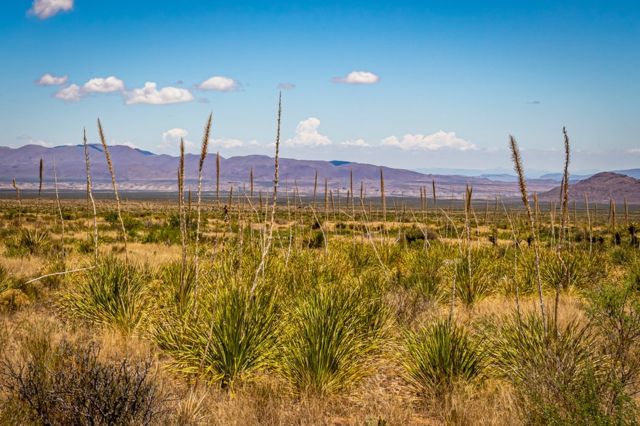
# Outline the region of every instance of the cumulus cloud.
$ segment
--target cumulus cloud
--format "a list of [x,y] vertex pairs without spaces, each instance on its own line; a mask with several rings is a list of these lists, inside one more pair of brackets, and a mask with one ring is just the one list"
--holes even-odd
[[65,74],[65,76],[55,76],[49,73],[45,73],[37,82],[37,84],[43,86],[48,86],[63,85],[67,82],[68,78]]
[[86,93],[107,93],[124,91],[124,82],[116,77],[114,76],[110,76],[106,78],[93,78],[86,82],[83,86],[82,90]]
[[30,10],[29,9],[29,13],[41,19],[46,19],[51,17],[57,14],[62,11],[69,11],[73,8],[74,0],[34,0],[34,1]]
[[60,99],[66,102],[75,102],[79,101],[82,96],[82,91],[80,87],[74,83],[69,86],[61,89],[54,95],[58,99]]
[[441,130],[430,135],[412,134],[404,135],[401,140],[394,136],[390,136],[382,141],[383,146],[395,147],[404,150],[422,150],[433,151],[443,149],[448,149],[462,151],[475,150],[476,146],[472,143],[456,136],[455,132],[445,132]]
[[209,90],[223,92],[228,92],[237,90],[239,84],[234,80],[230,78],[222,76],[214,76],[199,84],[198,88],[202,90]]
[[292,90],[296,88],[296,85],[293,83],[287,82],[283,82],[278,84],[277,88],[281,90]]
[[186,139],[189,133],[187,130],[180,128],[172,128],[162,133],[162,142],[158,146],[159,149],[163,151],[173,151],[179,148],[180,141],[183,139],[185,144],[185,149],[193,147],[193,143]]
[[288,140],[284,143],[289,146],[324,146],[332,144],[331,140],[326,136],[319,133],[318,129],[320,125],[320,119],[313,117],[311,117],[299,122],[296,128],[296,132],[294,138]]
[[361,139],[352,140],[348,140],[341,143],[341,145],[345,146],[354,147],[370,147],[372,146],[365,141],[366,140],[359,138]]
[[380,79],[379,76],[371,72],[365,71],[352,71],[344,77],[336,77],[332,80],[336,83],[368,85],[377,83]]
[[124,93],[125,101],[126,104],[152,104],[157,105],[177,103],[193,101],[194,97],[188,90],[169,86],[158,90],[156,82],[146,82],[143,88],[139,89],[133,89],[132,91]]
[[52,143],[46,141],[42,139],[35,138],[29,135],[21,135],[16,138],[19,142],[16,146],[33,145],[37,145],[45,147],[53,147]]
[[640,148],[634,148],[627,150],[627,153],[634,155],[640,155]]

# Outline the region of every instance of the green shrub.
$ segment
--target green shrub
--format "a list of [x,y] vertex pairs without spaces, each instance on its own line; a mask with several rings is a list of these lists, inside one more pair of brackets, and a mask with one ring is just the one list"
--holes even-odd
[[425,252],[421,250],[406,250],[399,263],[396,273],[396,281],[404,288],[417,290],[421,296],[435,300],[439,299],[441,287],[443,270],[443,260],[439,253],[432,250]]
[[481,377],[484,361],[484,356],[478,345],[472,340],[465,328],[441,319],[433,324],[414,332],[407,333],[405,345],[406,352],[403,356],[402,362],[405,373],[405,378],[418,394],[443,397],[449,394],[457,383],[468,382]]
[[326,395],[338,392],[353,386],[369,372],[373,358],[380,350],[386,327],[387,312],[381,301],[366,295],[363,291],[345,289],[346,284],[335,283],[323,285],[300,297],[289,318],[289,329],[283,344],[282,372],[297,393],[306,394]]
[[236,381],[267,365],[272,356],[277,336],[279,315],[273,292],[257,290],[252,296],[244,285],[230,284],[217,289],[201,298],[198,317],[192,316],[177,318],[173,315],[163,316],[154,327],[154,338],[160,348],[173,357],[173,368],[184,373],[203,376],[212,382],[217,382],[223,387],[233,386]]
[[493,288],[492,265],[495,260],[487,250],[472,250],[471,255],[471,262],[465,257],[459,259],[455,264],[455,272],[456,298],[469,308],[492,292]]
[[616,418],[626,414],[631,405],[631,396],[636,395],[640,390],[640,298],[630,282],[621,285],[607,284],[589,293],[588,300],[587,313],[593,326],[597,328],[600,337],[599,348],[606,361],[607,373],[607,385],[602,392],[607,394],[607,398],[610,402],[607,406],[607,414]]
[[96,267],[85,272],[78,276],[74,285],[61,297],[60,306],[63,312],[72,318],[107,327],[111,327],[126,333],[130,333],[137,329],[145,320],[149,314],[150,298],[148,290],[149,274],[139,266],[130,263],[126,265],[122,259],[112,256],[100,260]]
[[618,386],[607,373],[606,359],[597,350],[597,339],[593,329],[589,324],[583,325],[574,320],[562,325],[549,321],[545,329],[544,322],[538,314],[530,314],[520,320],[517,316],[513,316],[487,335],[488,347],[495,373],[507,381],[514,387],[516,395],[516,405],[523,419],[530,424],[626,424],[616,420],[633,419],[625,404],[625,415],[613,417],[609,407],[610,390]]

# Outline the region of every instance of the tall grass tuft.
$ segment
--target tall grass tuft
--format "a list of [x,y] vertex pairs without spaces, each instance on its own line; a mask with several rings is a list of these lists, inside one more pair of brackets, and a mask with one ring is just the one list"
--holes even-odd
[[[598,349],[598,340],[591,325],[572,320],[564,324],[554,324],[555,320],[550,318],[553,333],[547,333],[547,322],[538,314],[530,314],[524,318],[512,317],[487,334],[491,362],[496,376],[504,379],[512,385],[515,391],[516,406],[523,419],[529,424],[628,424],[627,419],[634,418],[628,410],[621,416],[614,415],[608,407],[610,391],[619,385],[607,374],[607,362]],[[630,406],[618,405],[617,409],[630,410]]]
[[162,318],[154,328],[154,337],[159,347],[173,358],[172,367],[177,371],[192,375],[200,376],[212,383],[219,383],[223,388],[232,387],[239,379],[246,378],[251,373],[267,366],[273,354],[277,335],[279,314],[273,293],[257,290],[252,295],[245,285],[232,282],[213,290],[210,294],[202,295],[201,304],[207,308],[200,309],[199,318],[188,316],[182,319],[176,319],[172,314]]
[[417,331],[407,333],[405,344],[405,353],[402,360],[404,371],[404,377],[418,394],[448,399],[456,384],[469,382],[482,376],[485,359],[484,354],[480,347],[471,337],[464,327],[448,321],[440,320]]
[[364,294],[359,290],[349,290],[337,285],[322,286],[301,298],[293,309],[289,323],[291,325],[284,342],[284,356],[282,361],[281,370],[295,391],[300,394],[329,395],[349,388],[356,384],[371,371],[373,359],[382,347],[386,330],[387,310],[380,301]]
[[148,289],[149,275],[142,267],[124,262],[116,257],[110,256],[100,259],[95,268],[84,272],[76,278],[76,284],[69,289],[67,293],[63,294],[60,303],[61,311],[69,317],[77,320],[84,321],[108,328],[112,328],[126,334],[133,333],[145,322],[149,314],[150,296]]

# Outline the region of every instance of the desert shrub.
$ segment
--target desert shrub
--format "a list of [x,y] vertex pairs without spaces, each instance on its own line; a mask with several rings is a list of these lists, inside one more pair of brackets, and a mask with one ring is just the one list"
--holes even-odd
[[600,279],[596,271],[592,270],[591,263],[583,251],[572,250],[574,251],[563,251],[559,253],[549,253],[541,264],[541,273],[544,283],[550,288],[554,289],[559,287],[563,289],[576,288],[581,289],[585,288],[588,284],[594,284],[594,281]]
[[37,299],[41,295],[42,289],[42,285],[38,282],[27,284],[12,277],[4,267],[0,266],[0,312],[15,312],[31,304],[33,299]]
[[462,302],[465,306],[469,308],[492,292],[493,287],[492,265],[495,259],[493,258],[488,250],[471,250],[470,263],[466,257],[459,259],[455,264],[455,271],[456,299]]
[[11,286],[11,278],[9,273],[5,267],[1,265],[0,266],[0,292],[1,292],[7,289]]
[[162,243],[167,245],[178,244],[180,243],[180,228],[168,225],[152,225],[143,240],[144,243]]
[[94,252],[95,248],[95,244],[92,237],[89,238],[81,239],[77,242],[77,249],[79,253],[84,254],[89,254]]
[[49,289],[59,289],[62,285],[65,278],[64,275],[50,275],[51,274],[64,271],[66,270],[66,265],[64,261],[60,257],[47,264],[40,272],[40,276],[49,275],[43,278],[38,281],[43,286]]
[[640,291],[640,261],[636,260],[630,265],[628,275],[628,282],[631,287],[636,291]]
[[628,248],[624,247],[614,247],[610,253],[611,260],[613,264],[620,265],[624,265],[629,264],[632,259],[632,252]]
[[198,316],[187,316],[183,318],[177,318],[173,315],[163,316],[154,327],[153,336],[159,347],[173,358],[173,369],[188,374],[202,376],[211,382],[218,383],[224,388],[231,386],[238,380],[267,365],[272,356],[278,332],[279,313],[275,301],[274,292],[259,290],[252,295],[245,285],[233,283],[225,285],[213,290],[198,302],[205,305],[198,308]]
[[404,242],[408,245],[420,245],[424,244],[425,239],[425,235],[420,228],[416,226],[412,226],[411,228],[404,229],[402,235]]
[[270,265],[271,276],[282,282],[289,292],[299,291],[303,289],[315,288],[323,283],[330,282],[339,282],[344,276],[348,276],[351,272],[348,259],[341,251],[344,247],[343,243],[327,253],[313,250],[299,250],[292,252],[286,268],[281,258],[272,257]]
[[442,279],[443,260],[440,254],[432,249],[428,252],[413,250],[406,250],[401,259],[396,270],[396,280],[398,284],[407,289],[415,289],[424,297],[433,299],[437,299],[439,295]]
[[38,228],[27,228],[22,230],[13,238],[6,241],[6,255],[14,257],[19,257],[29,255],[44,255],[48,253],[51,245],[49,234],[47,231],[38,230]]
[[[138,219],[129,214],[125,214],[122,219],[123,219],[124,226],[127,233],[129,237],[135,237],[137,233],[142,227],[142,222]],[[121,225],[120,222],[119,217],[116,211],[108,211],[104,216],[105,221],[114,229],[120,230]]]
[[402,356],[402,364],[404,368],[404,377],[417,393],[424,395],[431,395],[438,398],[446,397],[457,383],[468,382],[481,377],[484,360],[484,355],[480,348],[472,339],[464,327],[442,320],[414,332],[407,332],[405,343],[405,352]]
[[14,312],[19,310],[27,306],[31,303],[29,298],[22,290],[14,288],[9,288],[0,292],[0,312]]
[[325,238],[324,233],[320,230],[316,230],[311,232],[307,239],[306,246],[312,249],[325,248]]
[[[193,294],[195,283],[195,267],[193,263],[189,262],[184,269],[184,275],[182,278],[182,265],[181,261],[176,261],[163,266],[160,272],[160,286],[157,290],[159,297],[159,304],[161,308],[168,309],[171,313],[181,316],[188,314],[192,310],[194,300]],[[203,280],[203,272],[201,269],[200,274],[200,280]]]
[[[491,362],[497,375],[508,381],[515,388],[516,406],[525,422],[531,424],[621,424],[612,418],[608,409],[608,388],[617,386],[606,373],[606,360],[598,354],[596,347],[597,338],[589,324],[583,325],[574,320],[562,325],[550,321],[546,324],[538,314],[530,314],[523,318],[512,316],[487,335],[488,347],[491,354]],[[634,419],[628,416],[632,412],[626,411],[626,415],[618,418]]]
[[158,420],[164,409],[166,399],[151,373],[151,362],[132,362],[126,359],[114,364],[98,360],[99,348],[95,346],[83,346],[65,341],[55,344],[45,334],[37,334],[28,338],[23,345],[24,359],[14,364],[5,359],[2,364],[0,386],[6,396],[5,405],[12,406],[17,418],[12,421],[51,425],[128,425],[151,424]]
[[387,312],[381,301],[365,294],[362,290],[345,288],[347,284],[336,282],[328,285],[323,285],[311,292],[300,297],[290,314],[288,322],[289,326],[283,342],[283,356],[280,367],[283,374],[297,393],[323,395],[335,393],[353,386],[369,372],[373,358],[379,351],[386,329]]
[[20,239],[20,246],[26,249],[30,255],[37,255],[44,254],[50,243],[49,233],[45,231],[40,231],[36,228],[32,229],[25,229],[21,232]]
[[129,334],[138,328],[148,315],[149,305],[148,282],[150,278],[148,273],[141,267],[132,263],[127,264],[119,258],[112,256],[102,258],[94,268],[84,272],[76,278],[75,285],[71,286],[67,292],[63,294],[60,303],[61,310],[70,317],[79,320],[116,329]]
[[636,396],[640,391],[640,299],[630,283],[626,283],[621,285],[607,284],[589,293],[588,298],[587,313],[592,323],[599,331],[600,341],[598,346],[607,363],[609,385],[604,389],[607,391],[609,403],[607,407],[607,415],[618,415],[625,414],[625,404],[629,404],[630,398]]

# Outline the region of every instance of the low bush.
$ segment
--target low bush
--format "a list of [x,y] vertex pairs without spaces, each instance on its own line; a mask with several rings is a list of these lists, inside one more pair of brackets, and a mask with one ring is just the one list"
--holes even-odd
[[16,424],[25,422],[48,425],[147,425],[157,422],[165,410],[166,398],[152,375],[150,362],[132,362],[126,359],[114,364],[99,360],[99,348],[91,345],[84,346],[64,341],[54,345],[46,335],[37,335],[24,344],[25,358],[18,366],[5,361],[2,365],[0,387],[5,395],[4,403],[12,408],[9,413],[13,414],[14,419],[4,419]]

